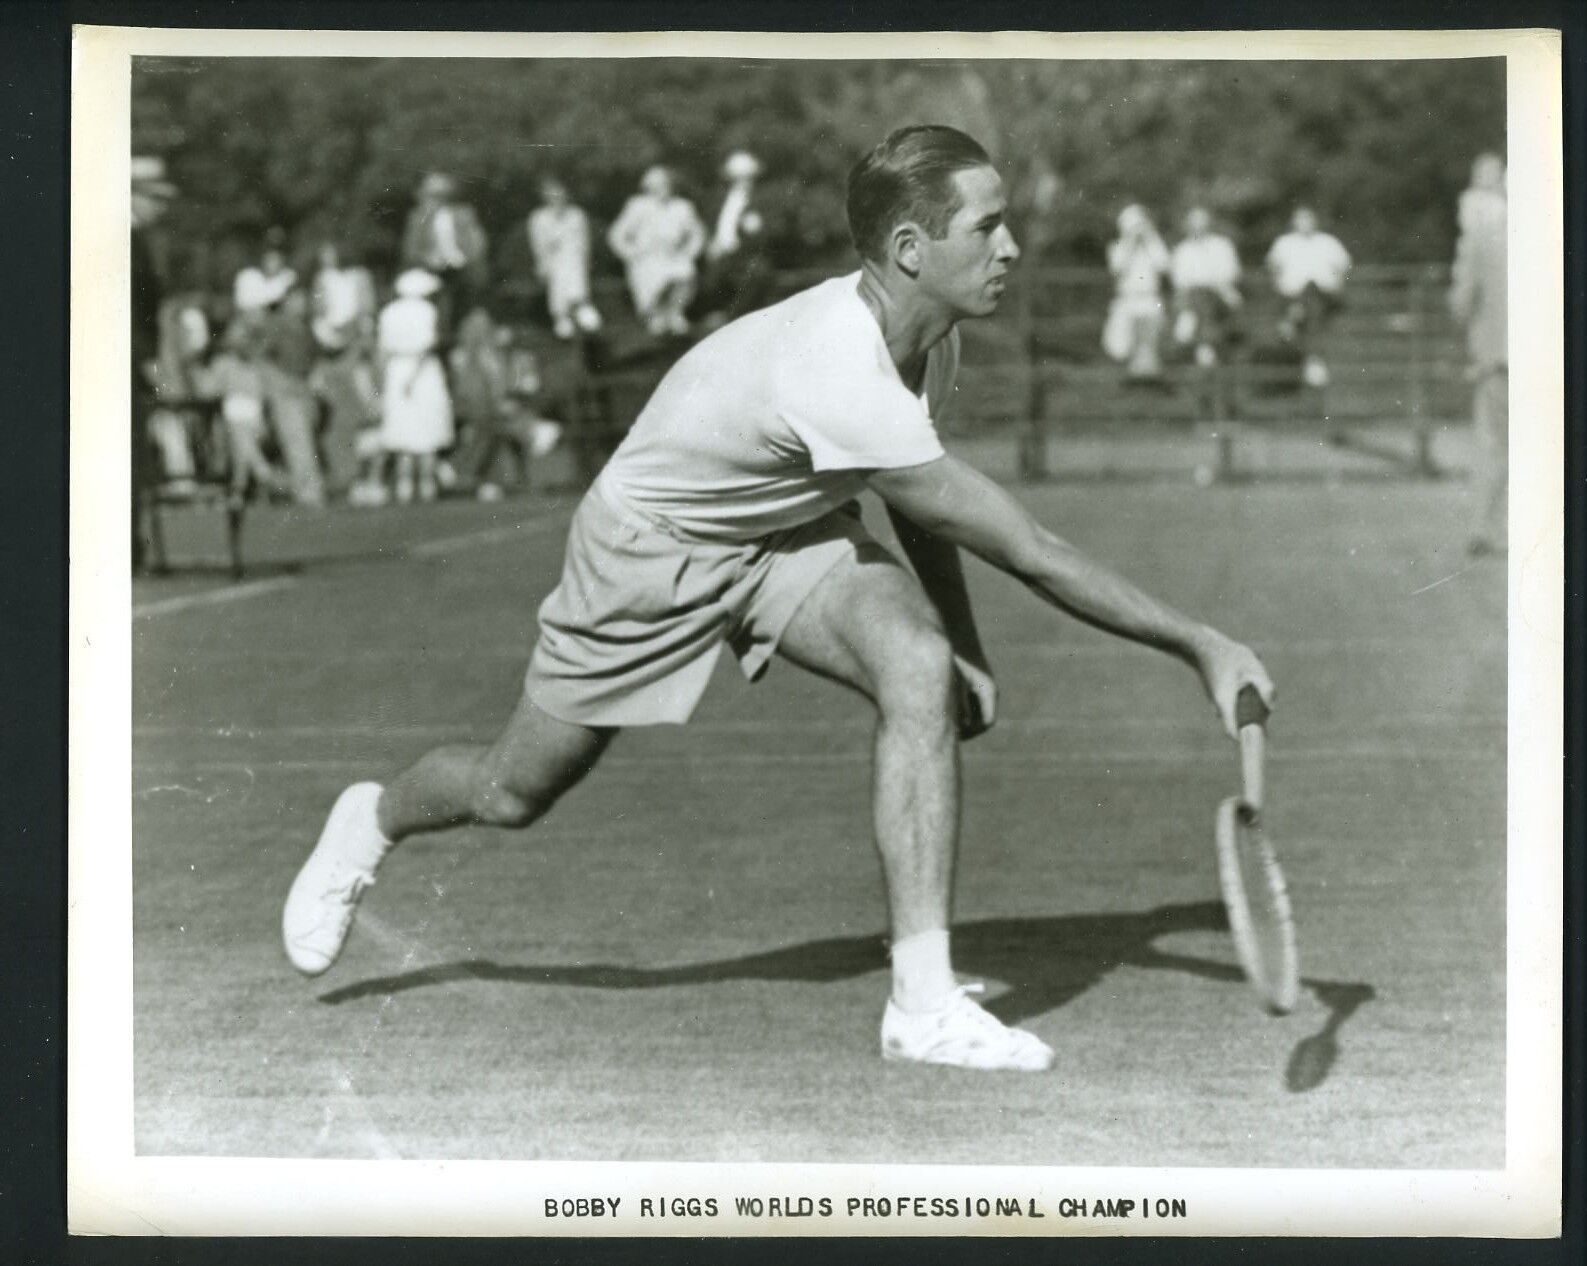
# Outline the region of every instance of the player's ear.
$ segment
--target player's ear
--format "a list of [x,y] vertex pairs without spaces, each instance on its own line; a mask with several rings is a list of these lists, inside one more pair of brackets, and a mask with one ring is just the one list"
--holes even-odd
[[919,226],[912,221],[903,221],[892,230],[889,243],[892,259],[900,271],[913,278],[919,274],[922,265],[920,243],[923,235]]

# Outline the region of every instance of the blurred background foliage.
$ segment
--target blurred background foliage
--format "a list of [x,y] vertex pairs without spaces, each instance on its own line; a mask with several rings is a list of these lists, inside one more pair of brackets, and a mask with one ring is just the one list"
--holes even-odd
[[[1044,259],[1098,264],[1118,210],[1130,200],[1145,204],[1172,238],[1183,210],[1196,201],[1212,207],[1250,265],[1259,262],[1296,202],[1309,202],[1361,261],[1445,261],[1453,251],[1453,205],[1475,153],[1504,145],[1505,91],[1503,61],[1305,62],[994,61],[962,62],[727,61],[699,59],[563,60],[153,59],[133,67],[132,122],[134,152],[164,155],[182,192],[169,220],[176,267],[195,283],[221,284],[254,249],[264,228],[282,225],[302,253],[323,239],[338,240],[379,270],[391,269],[416,182],[430,169],[453,173],[489,231],[498,275],[528,269],[524,222],[542,174],[558,173],[603,230],[651,162],[673,165],[686,192],[709,217],[719,195],[716,171],[729,150],[749,147],[767,167],[763,193],[780,266],[839,266],[851,259],[843,215],[843,185],[851,162],[895,125],[935,120],[963,127],[992,150],[1010,184],[1016,233]],[[616,264],[600,250],[596,267],[609,272]]]

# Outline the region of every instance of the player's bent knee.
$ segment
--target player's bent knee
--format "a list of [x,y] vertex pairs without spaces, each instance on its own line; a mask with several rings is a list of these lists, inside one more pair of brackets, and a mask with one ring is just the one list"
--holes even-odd
[[475,793],[473,806],[474,816],[481,824],[505,828],[521,828],[529,826],[543,813],[547,805],[518,793],[498,783],[484,783]]
[[901,635],[891,647],[879,677],[878,704],[884,715],[951,719],[953,708],[954,661],[950,644],[939,630],[919,625]]

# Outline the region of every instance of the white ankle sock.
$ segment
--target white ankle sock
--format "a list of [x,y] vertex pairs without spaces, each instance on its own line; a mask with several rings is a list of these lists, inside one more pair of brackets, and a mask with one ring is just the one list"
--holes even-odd
[[951,967],[949,952],[949,933],[945,928],[912,934],[894,943],[891,950],[893,981],[893,999],[898,1006],[907,1011],[931,1010],[957,987]]

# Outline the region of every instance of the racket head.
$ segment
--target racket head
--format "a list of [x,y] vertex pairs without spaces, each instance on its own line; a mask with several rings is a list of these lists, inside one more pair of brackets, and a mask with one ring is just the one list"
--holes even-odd
[[1292,1010],[1299,994],[1299,973],[1293,917],[1284,876],[1262,826],[1260,814],[1238,796],[1223,800],[1217,813],[1216,830],[1219,883],[1239,961],[1250,985],[1271,1014],[1282,1015]]

